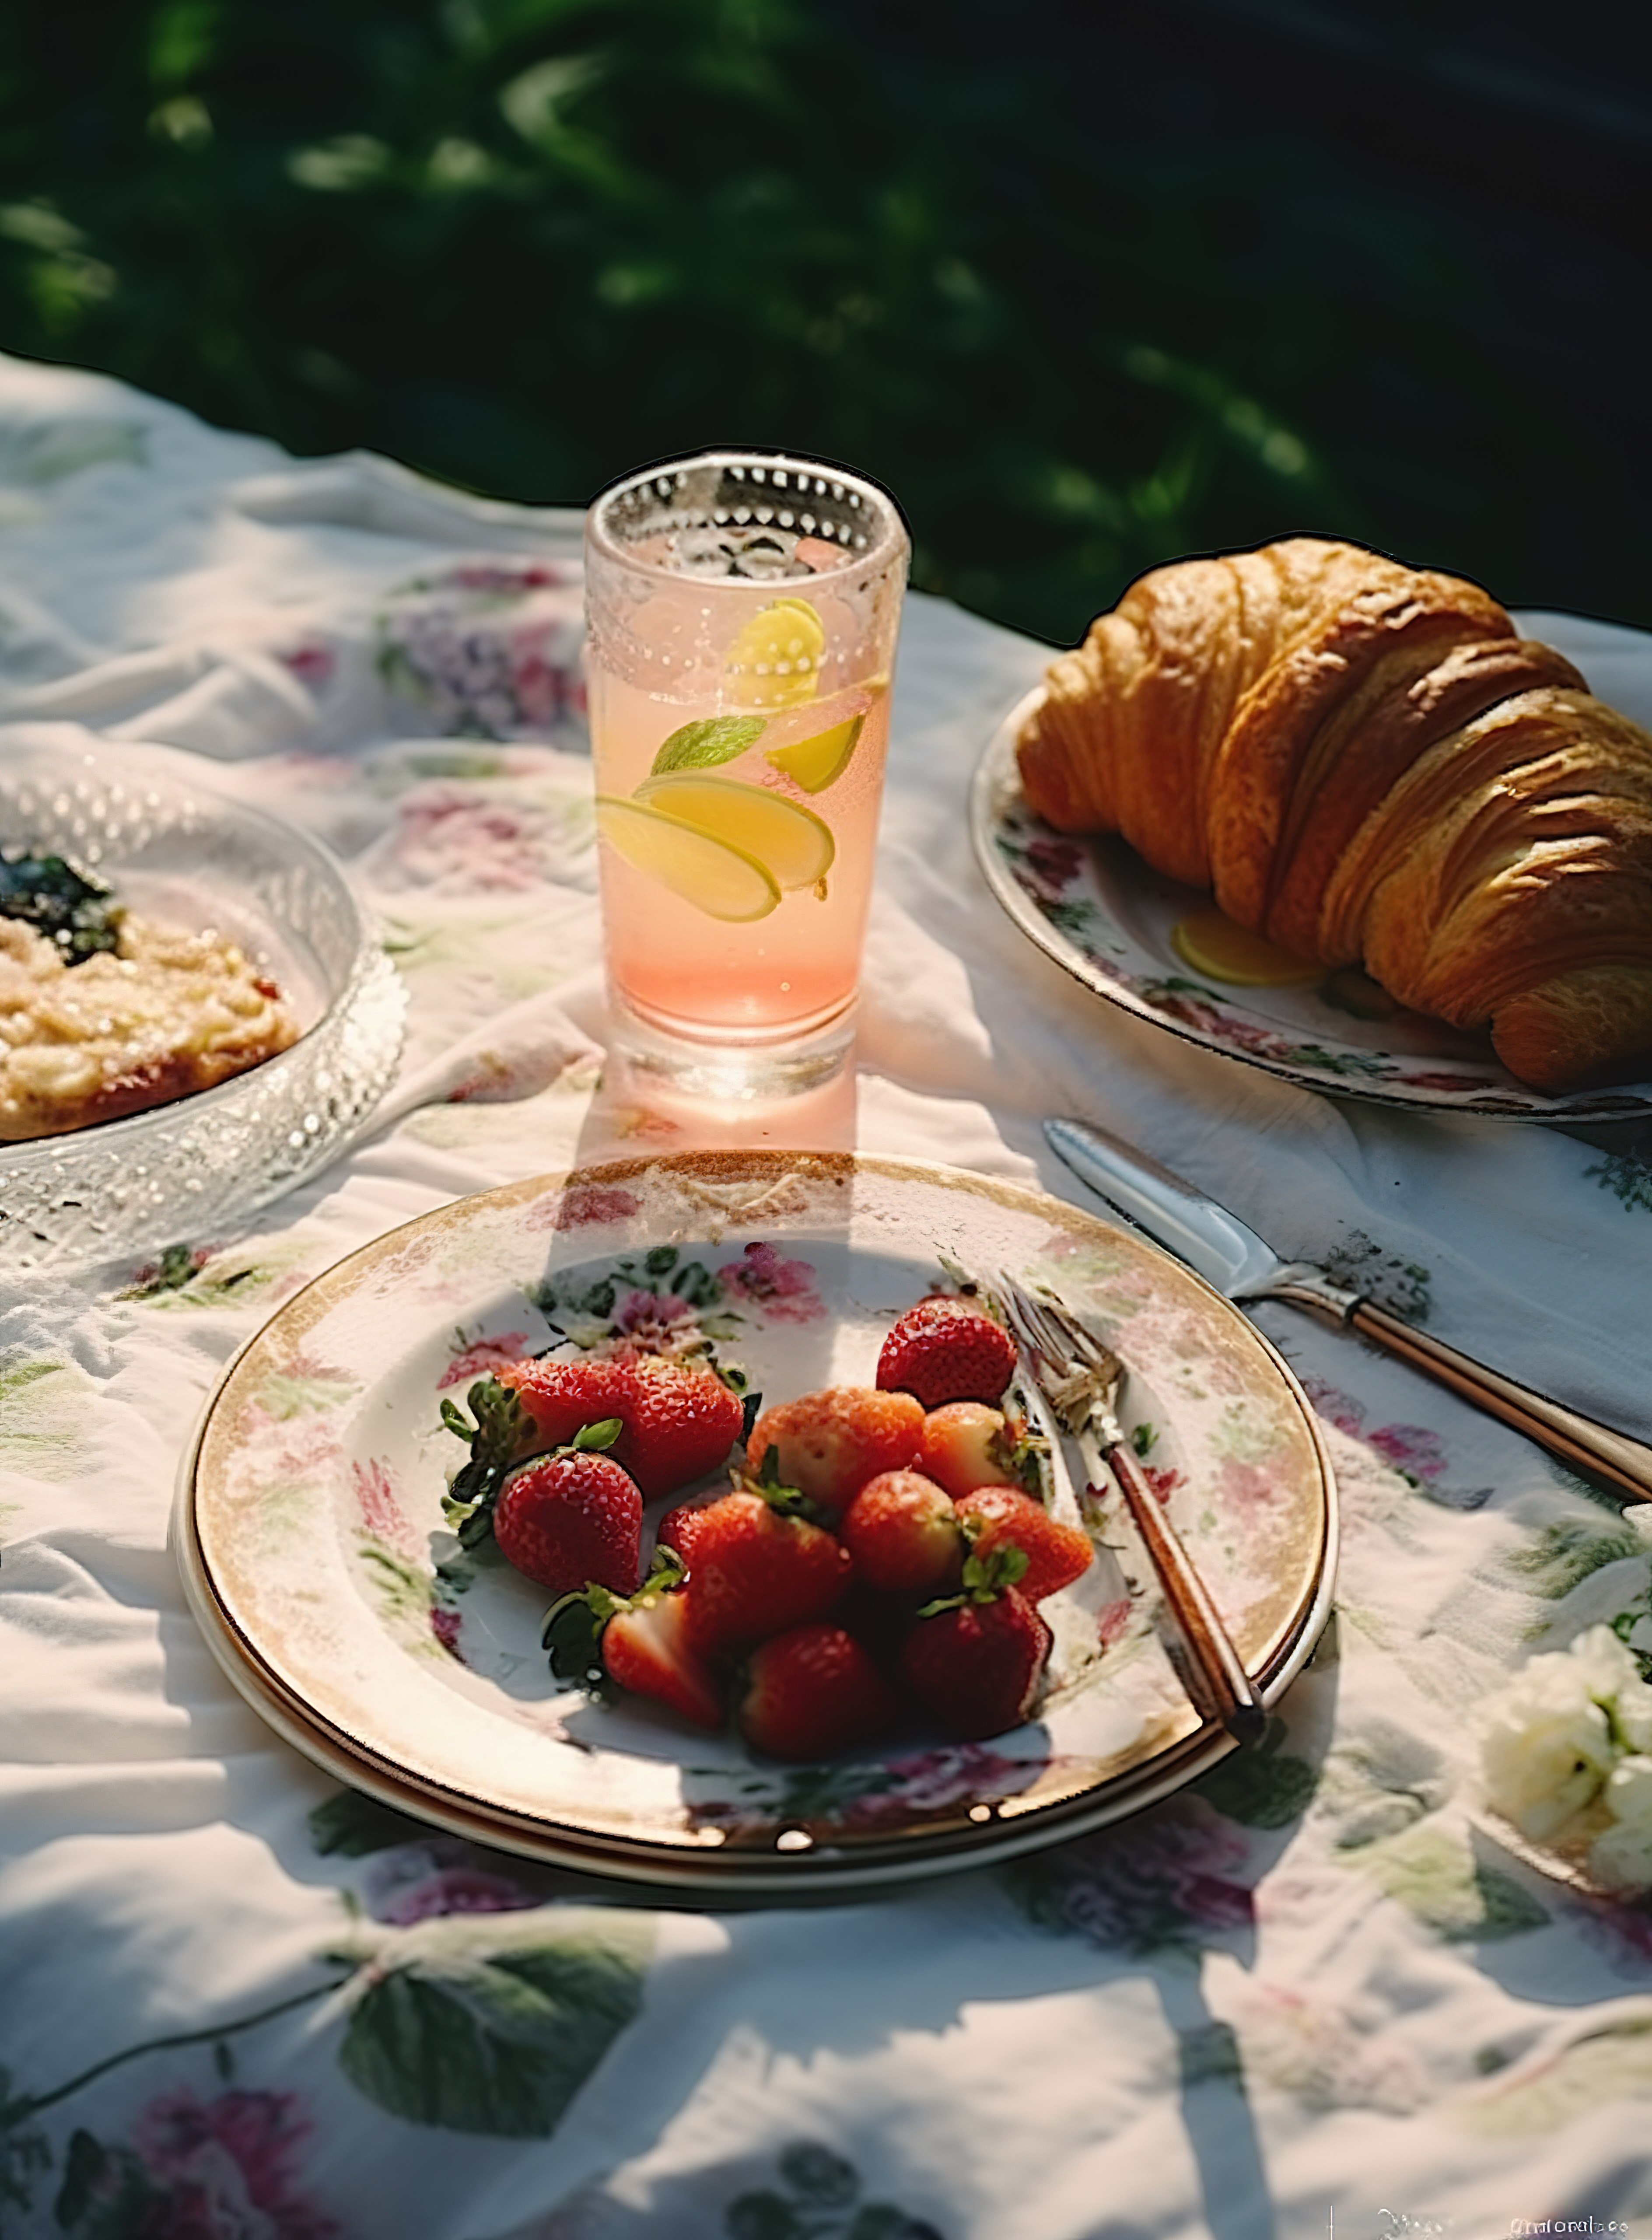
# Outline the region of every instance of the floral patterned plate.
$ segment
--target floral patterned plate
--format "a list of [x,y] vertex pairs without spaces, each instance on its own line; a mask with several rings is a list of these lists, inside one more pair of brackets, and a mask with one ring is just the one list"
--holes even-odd
[[1158,1637],[1151,1597],[1131,1595],[1123,1565],[1137,1564],[1127,1528],[1109,1522],[1090,1572],[1046,1606],[1057,1643],[1040,1719],[984,1744],[950,1745],[916,1727],[892,1745],[816,1767],[779,1767],[636,1697],[605,1705],[556,1682],[538,1643],[547,1595],[496,1559],[465,1556],[443,1520],[442,1493],[463,1450],[441,1423],[439,1405],[499,1362],[550,1348],[630,1345],[717,1358],[775,1401],[825,1383],[870,1382],[883,1336],[899,1312],[963,1270],[1005,1268],[1052,1283],[1106,1329],[1129,1364],[1133,1434],[1269,1702],[1303,1663],[1329,1609],[1336,1536],[1335,1491],[1311,1412],[1282,1362],[1237,1310],[1149,1243],[1042,1194],[914,1162],[734,1150],[625,1162],[462,1199],[376,1241],[285,1303],[225,1373],[182,1470],[175,1537],[196,1611],[230,1676],[289,1739],[347,1779],[440,1823],[532,1855],[659,1883],[757,1890],[856,1886],[1003,1857],[1112,1820],[1193,1777],[1231,1747],[1188,1706]]
[[1454,1110],[1524,1121],[1583,1123],[1652,1115],[1652,1083],[1545,1097],[1521,1083],[1500,1064],[1487,1041],[1408,1010],[1381,1020],[1360,1017],[1337,1000],[1347,976],[1329,974],[1319,985],[1236,988],[1195,977],[1169,938],[1177,922],[1209,907],[1209,896],[1160,876],[1116,835],[1088,840],[1059,834],[1032,814],[1022,794],[1015,753],[1016,737],[1042,693],[1038,687],[1015,706],[991,739],[976,774],[970,803],[971,834],[978,859],[995,897],[1029,938],[1096,995],[1189,1042],[1263,1069],[1302,1087],[1418,1110]]

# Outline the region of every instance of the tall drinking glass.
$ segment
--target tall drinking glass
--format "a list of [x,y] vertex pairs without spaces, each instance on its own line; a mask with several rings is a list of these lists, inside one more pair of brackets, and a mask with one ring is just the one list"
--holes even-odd
[[763,452],[718,452],[649,469],[619,483],[592,507],[586,536],[589,684],[607,966],[616,1043],[632,1063],[690,1092],[734,1097],[783,1095],[818,1086],[839,1071],[850,1047],[885,762],[890,678],[909,546],[899,511],[885,491],[841,469]]

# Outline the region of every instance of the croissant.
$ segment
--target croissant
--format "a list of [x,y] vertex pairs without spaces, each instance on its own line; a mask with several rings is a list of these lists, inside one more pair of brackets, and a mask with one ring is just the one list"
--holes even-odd
[[1508,614],[1478,586],[1330,540],[1296,538],[1229,557],[1186,561],[1149,572],[1047,674],[1045,694],[1016,743],[1024,796],[1034,812],[1063,832],[1119,832],[1149,863],[1175,879],[1208,888],[1234,921],[1328,967],[1360,964],[1402,1005],[1489,1035],[1502,1062],[1522,1082],[1551,1093],[1652,1073],[1652,737],[1595,697],[1563,655],[1519,636]]

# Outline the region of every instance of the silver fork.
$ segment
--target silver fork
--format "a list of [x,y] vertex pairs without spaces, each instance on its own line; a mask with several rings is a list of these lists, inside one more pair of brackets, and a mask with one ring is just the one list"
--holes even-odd
[[1094,1490],[1100,1494],[1109,1477],[1117,1485],[1159,1580],[1184,1654],[1172,1659],[1195,1708],[1243,1743],[1257,1740],[1266,1723],[1266,1710],[1198,1571],[1131,1451],[1116,1410],[1126,1373],[1122,1362],[1054,1298],[1035,1296],[1002,1270],[996,1286],[1009,1323],[1041,1391],[1077,1449]]

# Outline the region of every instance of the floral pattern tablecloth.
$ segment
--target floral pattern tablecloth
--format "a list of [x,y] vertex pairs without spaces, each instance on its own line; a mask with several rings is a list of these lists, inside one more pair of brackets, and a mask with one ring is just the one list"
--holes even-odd
[[[1652,2229],[1652,1910],[1581,1897],[1501,1848],[1473,1811],[1475,1709],[1525,1658],[1602,1622],[1652,1650],[1652,1534],[1525,1443],[1347,1338],[1262,1310],[1321,1415],[1342,1486],[1345,1542],[1336,1619],[1261,1747],[1130,1823],[1016,1863],[836,1904],[720,1908],[543,1870],[442,1834],[340,1787],[279,1742],[228,1687],[187,1612],[165,1539],[177,1459],[223,1363],[283,1297],[351,1248],[458,1193],[603,1156],[703,1141],[703,1124],[605,1077],[588,765],[582,760],[577,518],[466,501],[370,457],[299,463],[99,378],[0,362],[0,719],[186,748],[214,760],[214,783],[322,833],[350,859],[376,904],[411,999],[407,1072],[445,1090],[245,1227],[0,1299],[0,2233],[114,2240],[1077,2240],[1090,2237]],[[990,903],[969,857],[963,804],[975,757],[1044,652],[938,603],[914,598],[903,641],[857,1082],[797,1117],[805,1138],[921,1156],[1076,1193],[1038,1134],[1046,1112],[1090,1114],[1228,1197],[1287,1252],[1317,1258],[1457,1343],[1646,1437],[1652,1170],[1644,1143],[1382,1111],[1301,1092],[1106,1011],[1030,948]],[[1652,646],[1607,626],[1542,618],[1609,698],[1652,717]],[[972,1778],[968,1751],[929,1770],[937,1800]],[[476,1065],[441,1070],[467,1035]]]

